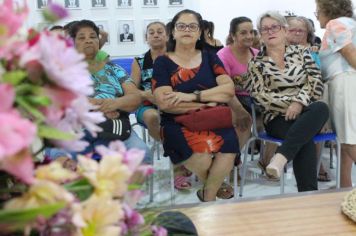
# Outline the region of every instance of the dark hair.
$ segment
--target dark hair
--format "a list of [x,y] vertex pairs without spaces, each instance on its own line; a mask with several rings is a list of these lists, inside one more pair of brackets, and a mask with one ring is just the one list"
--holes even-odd
[[[196,18],[198,22],[199,26],[200,29],[203,29],[203,23],[202,16],[198,13],[194,11],[189,9],[185,9],[177,13],[173,18],[169,27],[167,31],[169,32],[169,36],[167,50],[169,52],[171,52],[175,50],[176,42],[174,38],[173,37],[173,31],[176,23],[182,14],[193,14]],[[203,46],[205,43],[204,35],[203,30],[201,30],[201,33],[199,38],[196,44],[195,48],[201,50],[203,49]]]
[[93,29],[99,38],[99,29],[93,21],[87,20],[82,20],[80,21],[79,21],[69,27],[69,36],[74,39],[76,39],[75,38],[77,34],[80,29],[88,27]]
[[75,24],[79,22],[80,21],[72,21],[68,23],[63,26],[63,31],[64,29],[65,33],[69,34],[70,28]]
[[169,36],[171,32],[171,27],[172,23],[170,20],[165,26],[165,28],[167,36]]
[[52,26],[49,30],[50,31],[59,30],[63,30],[63,26],[57,25]]
[[233,43],[232,35],[234,35],[238,30],[238,26],[243,23],[247,22],[251,22],[252,24],[252,20],[250,18],[242,16],[242,17],[233,18],[230,22],[230,25],[229,32],[228,36],[226,40],[226,45],[229,45]]
[[214,37],[214,23],[210,21],[204,20],[203,21],[203,29],[202,29],[203,31],[207,30],[208,34],[208,37],[211,39],[215,38]]
[[331,19],[334,19],[340,17],[353,17],[353,5],[351,0],[340,0],[334,1],[336,0],[316,0],[316,2],[318,6],[320,11],[327,17]]

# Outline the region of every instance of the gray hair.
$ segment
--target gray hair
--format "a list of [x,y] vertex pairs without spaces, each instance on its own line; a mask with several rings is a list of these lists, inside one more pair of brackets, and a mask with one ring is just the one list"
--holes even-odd
[[274,11],[267,11],[258,17],[257,22],[257,28],[260,32],[261,30],[261,23],[264,18],[271,18],[277,21],[281,26],[286,27],[288,26],[287,22],[284,16],[279,13],[280,12]]
[[312,24],[308,18],[301,16],[297,16],[295,17],[290,18],[287,20],[289,24],[290,19],[291,20],[296,20],[303,23],[305,26],[307,30],[307,42],[312,45],[313,45],[315,37],[315,33],[314,35],[315,30]]

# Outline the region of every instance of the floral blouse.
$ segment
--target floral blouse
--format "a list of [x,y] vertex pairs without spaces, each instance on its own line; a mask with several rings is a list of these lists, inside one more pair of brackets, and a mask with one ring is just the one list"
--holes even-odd
[[264,117],[264,123],[266,124],[277,116],[284,115],[287,109],[292,102],[298,102],[306,106],[315,101],[321,98],[323,91],[323,84],[321,80],[321,73],[314,61],[308,49],[297,45],[286,46],[284,58],[285,65],[285,69],[280,69],[272,59],[266,55],[266,50],[265,46],[256,57],[250,61],[248,66],[251,95],[254,99],[257,105],[261,106]]

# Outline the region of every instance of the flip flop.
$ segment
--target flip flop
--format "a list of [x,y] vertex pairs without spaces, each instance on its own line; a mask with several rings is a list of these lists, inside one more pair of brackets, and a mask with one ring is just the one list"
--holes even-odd
[[198,198],[201,202],[206,202],[204,199],[204,187],[203,189],[199,189],[196,193]]
[[190,190],[192,186],[190,180],[189,182],[189,178],[185,176],[175,176],[174,181],[174,187],[179,190]]
[[230,199],[234,197],[234,191],[232,187],[228,184],[224,182],[219,189],[216,195],[218,198],[223,199]]

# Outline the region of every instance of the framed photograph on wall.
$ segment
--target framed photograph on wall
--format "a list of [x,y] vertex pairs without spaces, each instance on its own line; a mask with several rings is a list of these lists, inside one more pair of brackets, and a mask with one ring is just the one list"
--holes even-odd
[[64,0],[64,7],[68,9],[80,9],[80,1],[78,0]]
[[92,8],[106,8],[106,0],[92,0],[92,4],[91,2]]
[[135,38],[134,21],[132,20],[119,20],[118,23],[117,31],[118,39],[118,43],[133,43],[135,42]]
[[117,0],[117,7],[120,8],[132,8],[132,0]]
[[168,0],[168,6],[173,7],[179,7],[183,6],[183,0]]
[[100,21],[94,21],[94,22],[99,29],[104,31],[108,33],[108,41],[103,45],[107,45],[110,44],[110,34],[109,30],[108,21],[102,20],[103,21],[98,20]]
[[43,8],[47,7],[48,3],[48,0],[37,0],[37,9],[45,9]]
[[143,1],[143,5],[141,6],[146,7],[158,7],[158,0],[141,0]]

